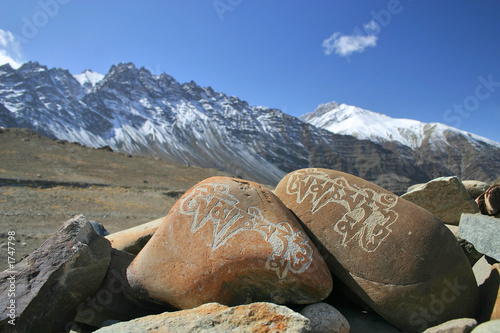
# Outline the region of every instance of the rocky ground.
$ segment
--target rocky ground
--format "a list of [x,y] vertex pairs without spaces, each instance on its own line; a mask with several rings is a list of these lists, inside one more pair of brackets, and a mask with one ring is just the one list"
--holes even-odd
[[[274,190],[276,197],[261,185],[237,179],[220,178],[198,183],[221,172],[115,153],[107,149],[93,149],[66,142],[50,140],[24,129],[0,129],[0,259],[4,269],[13,255],[17,261],[31,253],[25,261],[1,273],[2,307],[9,310],[0,319],[0,326],[11,331],[60,331],[71,327],[79,332],[105,332],[144,331],[146,327],[165,325],[175,331],[189,331],[195,326],[209,332],[233,331],[232,327],[253,327],[241,331],[256,331],[262,328],[291,332],[320,331],[319,326],[345,333],[383,332],[426,332],[468,332],[482,322],[473,332],[484,332],[484,325],[492,325],[498,329],[500,312],[498,216],[500,212],[500,186],[474,181],[462,181],[456,177],[441,177],[415,187],[400,198],[362,179],[332,170],[320,169],[297,170],[285,177]],[[88,219],[100,222],[113,234],[104,238],[96,235]],[[268,303],[252,303],[254,296],[275,303],[292,302],[289,307]],[[229,309],[212,302],[232,303],[251,303]],[[187,191],[176,212],[170,208]],[[329,214],[316,213],[328,204]],[[369,212],[371,219],[363,219],[359,212]],[[356,224],[346,224],[343,216],[348,216]],[[109,320],[124,322],[106,327]],[[156,236],[140,251],[153,232]],[[168,224],[160,223],[169,211]],[[325,274],[316,281],[322,266]],[[37,251],[32,251],[48,238]],[[309,306],[293,304],[314,303]]]
[[15,231],[15,256],[16,262],[37,248],[67,220],[78,214],[85,214],[89,220],[101,222],[110,233],[125,229],[165,216],[176,201],[185,191],[201,180],[216,175],[226,175],[219,171],[168,163],[164,161],[121,154],[105,149],[94,149],[63,141],[52,140],[29,130],[12,128],[0,130],[0,270],[7,268],[7,232]]

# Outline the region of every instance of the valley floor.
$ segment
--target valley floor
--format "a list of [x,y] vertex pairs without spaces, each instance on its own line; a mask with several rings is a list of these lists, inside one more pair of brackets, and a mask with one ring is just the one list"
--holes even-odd
[[83,214],[90,220],[94,220],[104,225],[107,230],[111,233],[153,220],[166,215],[181,194],[159,189],[153,189],[127,188],[119,186],[110,186],[106,187],[92,186],[85,188],[69,186],[57,186],[48,188],[23,186],[0,186],[0,225],[2,226],[0,234],[0,270],[7,269],[7,240],[8,232],[15,231],[15,256],[16,262],[37,248],[67,220],[78,214]]
[[192,167],[143,157],[133,157],[103,149],[94,149],[67,142],[46,138],[30,130],[13,128],[0,130],[0,271],[8,267],[8,238],[9,232],[15,231],[15,256],[16,262],[40,246],[44,241],[61,227],[64,222],[76,215],[83,214],[89,219],[102,223],[110,233],[125,229],[165,216],[183,193],[200,181],[209,177],[228,174],[215,170]]

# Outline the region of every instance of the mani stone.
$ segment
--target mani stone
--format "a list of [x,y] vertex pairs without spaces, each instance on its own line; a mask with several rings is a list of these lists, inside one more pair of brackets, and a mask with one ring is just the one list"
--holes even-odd
[[213,177],[200,182],[184,194],[174,206],[154,235],[128,268],[127,277],[138,298],[166,303],[181,309],[193,308],[205,303],[216,302],[230,306],[259,301],[268,301],[279,304],[290,303],[306,304],[321,301],[330,294],[332,287],[332,277],[322,257],[293,215],[271,191],[256,183],[225,177]]
[[427,210],[438,217],[442,222],[447,224],[458,225],[462,213],[475,213],[479,212],[478,205],[470,196],[462,182],[456,177],[443,177],[437,178],[410,191],[400,197],[405,199]]
[[302,333],[311,332],[310,320],[284,306],[263,302],[233,307],[229,307],[216,303],[205,304],[193,309],[148,316],[126,322],[118,323],[99,329],[94,333],[150,332],[162,333],[181,332],[218,333],[277,332]]
[[478,252],[500,261],[500,219],[480,214],[463,214],[460,221],[458,237],[465,239],[472,244]]
[[[65,332],[71,326],[79,305],[96,292],[106,273],[110,259],[111,247],[109,242],[103,237],[96,234],[92,226],[82,214],[69,220],[53,235],[48,239],[36,250],[17,264],[13,269],[0,273],[0,303],[3,310],[0,319],[0,331],[7,332]],[[8,324],[8,307],[11,299],[15,299],[15,326]],[[14,284],[15,297],[8,296],[11,283]]]
[[150,239],[164,220],[166,218],[164,217],[127,229],[111,234],[105,237],[111,242],[112,247],[118,250],[121,250],[132,254],[137,255],[140,251]]
[[286,175],[276,187],[275,193],[306,226],[319,250],[323,252],[332,274],[340,279],[364,302],[394,326],[409,332],[418,332],[452,319],[470,317],[475,314],[478,301],[478,290],[471,266],[451,231],[433,215],[424,209],[393,194],[365,180],[345,173],[324,169],[301,169]]

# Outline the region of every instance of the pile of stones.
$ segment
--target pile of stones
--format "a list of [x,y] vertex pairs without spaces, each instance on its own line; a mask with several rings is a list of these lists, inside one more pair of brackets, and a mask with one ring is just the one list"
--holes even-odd
[[492,327],[500,328],[499,264],[500,256],[499,187],[477,182],[462,182],[455,177],[442,178],[414,187],[401,197],[358,177],[333,170],[312,168],[298,170],[286,175],[273,191],[254,182],[224,177],[212,177],[197,184],[183,195],[165,218],[106,236],[104,228],[80,215],[68,221],[37,250],[0,275],[1,307],[0,330],[8,332],[345,332],[486,332]]

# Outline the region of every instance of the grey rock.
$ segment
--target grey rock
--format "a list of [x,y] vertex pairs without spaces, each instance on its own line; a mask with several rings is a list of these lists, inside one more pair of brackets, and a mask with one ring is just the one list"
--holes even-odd
[[484,255],[480,253],[479,253],[471,243],[464,239],[459,238],[458,235],[459,227],[460,226],[456,225],[445,224],[445,225],[453,234],[456,238],[462,249],[462,250],[466,256],[472,266]]
[[474,246],[473,244],[466,240],[458,237],[458,241],[462,249],[465,254],[471,265],[472,267],[482,256],[483,258],[483,254],[477,251]]
[[469,194],[460,180],[456,177],[441,177],[433,180],[401,196],[401,197],[418,205],[424,208],[438,217],[443,222],[449,224],[458,225],[462,213],[478,213],[479,209],[475,201],[471,199]]
[[500,319],[498,320],[494,320],[483,323],[479,325],[474,329],[473,328],[472,333],[500,333]]
[[490,185],[488,183],[480,181],[474,180],[464,180],[462,182],[467,191],[471,197],[472,199],[476,199],[478,197],[487,190]]
[[326,303],[321,302],[306,306],[300,313],[311,321],[312,331],[316,333],[350,333],[350,326],[346,318],[334,307]]
[[460,220],[459,231],[458,236],[468,241],[473,244],[477,251],[495,259],[500,261],[500,220],[494,217],[487,216],[480,214],[463,214]]
[[94,332],[97,333],[124,333],[147,332],[176,332],[205,333],[223,333],[230,332],[235,333],[258,332],[288,332],[292,333],[311,332],[311,325],[308,319],[286,307],[270,303],[254,303],[233,307],[229,307],[215,303],[209,303],[193,309],[143,317],[127,322],[123,322],[104,327]]
[[446,226],[454,235],[456,238],[458,235],[458,225],[456,225],[446,224]]
[[480,286],[487,279],[491,272],[492,265],[488,262],[484,255],[474,264],[473,269],[474,275],[475,275],[478,286]]
[[463,318],[461,319],[457,319],[451,320],[439,325],[427,329],[422,333],[470,333],[478,324],[477,319],[467,318]]
[[98,235],[102,236],[106,236],[110,234],[101,223],[94,221],[89,221],[94,229],[94,230]]
[[[23,332],[60,332],[69,330],[77,310],[77,306],[86,298],[93,295],[97,290],[106,273],[110,259],[111,245],[105,238],[96,234],[90,223],[82,214],[69,220],[53,235],[36,250],[17,264],[10,270],[0,273],[0,307],[5,310],[10,300],[15,299],[16,310],[15,315],[15,326],[10,325],[7,321],[12,320],[4,310],[0,316],[0,330]],[[15,298],[9,296],[12,276],[15,280]]]
[[85,300],[78,308],[79,310],[75,318],[75,322],[87,324],[88,326],[99,327],[104,326],[104,322],[112,320],[119,321],[125,321],[155,313],[160,313],[166,310],[152,305],[135,302],[129,296],[131,293],[131,289],[126,278],[126,269],[135,257],[135,256],[124,251],[112,249],[110,263],[107,272],[99,289],[92,297]]

